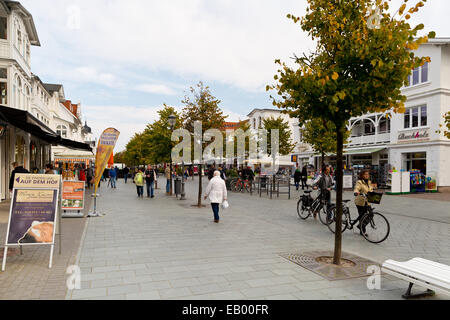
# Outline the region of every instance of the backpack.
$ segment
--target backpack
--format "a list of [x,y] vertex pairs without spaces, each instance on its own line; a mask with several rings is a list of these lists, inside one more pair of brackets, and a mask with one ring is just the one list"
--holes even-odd
[[143,182],[143,175],[141,174],[137,174],[137,176],[136,183],[139,184],[143,184],[144,180]]

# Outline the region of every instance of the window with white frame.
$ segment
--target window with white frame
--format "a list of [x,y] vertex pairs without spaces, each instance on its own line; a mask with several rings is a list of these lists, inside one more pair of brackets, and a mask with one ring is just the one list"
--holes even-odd
[[406,109],[406,111],[404,115],[404,129],[416,128],[421,127],[425,127],[428,125],[427,106],[425,105],[421,105],[423,106],[419,106],[411,108]]
[[408,83],[406,87],[414,86],[419,84],[428,82],[429,78],[429,63],[427,62],[422,66],[414,69],[412,73],[408,76]]
[[62,137],[65,138],[67,138],[67,127],[63,126],[64,125],[61,125],[57,126],[57,128],[56,133]]
[[7,69],[5,68],[0,68],[0,104],[5,106],[8,104],[7,97],[7,90],[8,86],[7,79]]

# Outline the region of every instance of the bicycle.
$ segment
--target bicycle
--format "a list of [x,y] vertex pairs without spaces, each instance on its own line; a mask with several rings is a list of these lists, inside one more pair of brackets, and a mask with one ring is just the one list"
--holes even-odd
[[252,183],[247,180],[244,180],[240,178],[239,177],[236,181],[232,181],[230,185],[231,187],[231,191],[236,192],[241,192],[245,191],[250,192],[251,188],[252,188],[251,184]]
[[[381,243],[387,239],[390,233],[390,224],[386,217],[379,213],[370,205],[368,205],[366,213],[360,218],[353,220],[352,221],[350,211],[346,204],[352,200],[344,200],[343,203],[342,232],[344,232],[348,229],[353,230],[355,225],[358,223],[361,234],[368,242],[376,244]],[[332,233],[335,233],[336,227],[336,206],[332,207],[329,217],[328,227]],[[370,204],[380,204],[382,196],[382,194],[372,193],[368,196],[364,194],[361,194]]]
[[327,202],[322,193],[314,200],[311,196],[312,191],[307,190],[304,193],[299,200],[297,204],[297,212],[299,217],[304,220],[308,219],[312,214],[316,212],[319,216],[319,220],[320,220],[322,224],[327,225],[331,219],[327,217],[332,212],[329,212]]

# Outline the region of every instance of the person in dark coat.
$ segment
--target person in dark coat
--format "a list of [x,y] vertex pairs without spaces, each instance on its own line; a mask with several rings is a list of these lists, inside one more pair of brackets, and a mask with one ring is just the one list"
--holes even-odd
[[306,186],[307,191],[308,189],[309,188],[307,184],[308,176],[307,166],[304,166],[302,170],[301,176],[302,188],[303,191]]
[[294,178],[295,186],[297,191],[299,190],[300,182],[302,177],[302,173],[299,167],[297,167],[295,172],[294,174]]
[[18,162],[13,162],[12,165],[14,169],[13,170],[11,173],[11,175],[9,185],[9,189],[11,193],[13,191],[15,176],[15,174],[20,173],[28,173],[30,172],[23,167],[23,166],[18,164]]

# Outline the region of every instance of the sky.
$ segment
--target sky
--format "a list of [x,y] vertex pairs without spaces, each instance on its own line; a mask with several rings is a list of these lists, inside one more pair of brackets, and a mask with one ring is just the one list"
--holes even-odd
[[[274,82],[273,77],[277,70],[274,60],[279,58],[287,63],[294,54],[308,53],[314,47],[313,43],[297,24],[286,18],[288,13],[303,17],[306,7],[306,0],[172,0],[168,1],[154,0],[21,0],[22,4],[33,16],[42,47],[32,47],[32,71],[45,82],[63,84],[67,99],[75,103],[81,102],[83,117],[92,128],[97,138],[105,128],[113,127],[122,132],[115,151],[122,151],[133,134],[141,131],[150,123],[157,119],[157,113],[164,103],[175,107],[181,112],[183,97],[200,81],[210,87],[212,94],[222,101],[220,105],[231,121],[243,120],[255,108],[273,108],[265,86]],[[436,31],[438,37],[450,37],[450,0],[429,0],[416,16],[425,26],[425,31]],[[392,8],[400,7],[400,0],[392,0]]]

